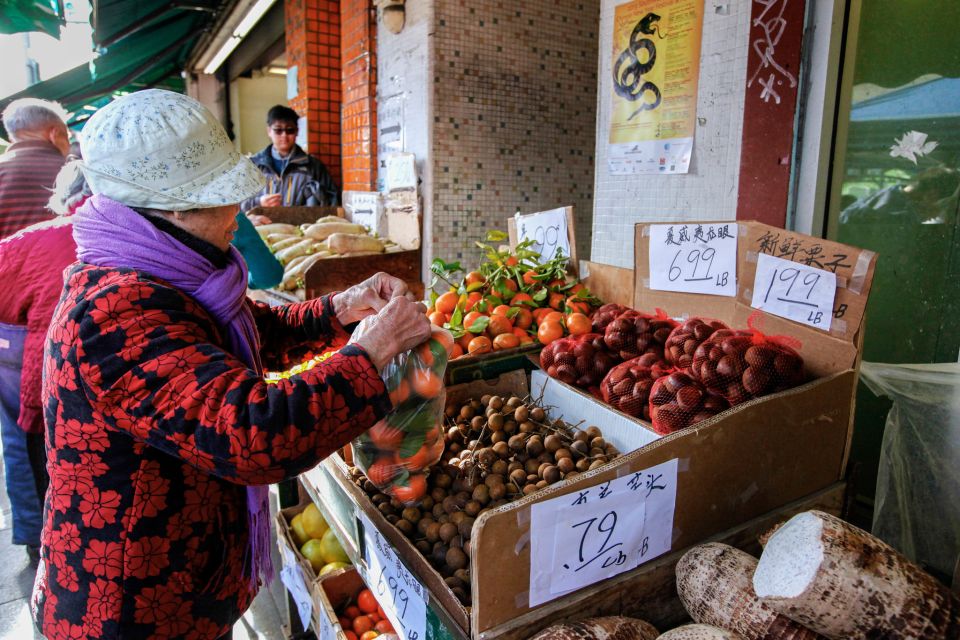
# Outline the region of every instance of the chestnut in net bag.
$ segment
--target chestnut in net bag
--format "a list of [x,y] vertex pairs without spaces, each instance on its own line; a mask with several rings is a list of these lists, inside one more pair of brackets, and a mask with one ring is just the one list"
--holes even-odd
[[677,323],[666,315],[662,310],[658,309],[655,316],[632,310],[622,313],[607,325],[604,335],[604,341],[610,351],[618,355],[624,361],[638,357],[645,353],[653,353],[663,358],[664,344]]
[[589,333],[559,339],[552,342],[541,351],[540,358],[541,368],[550,376],[569,384],[592,391],[598,386],[605,376],[620,360],[616,355],[609,352],[600,334]]
[[653,353],[647,353],[622,363],[611,369],[603,379],[600,386],[602,398],[606,403],[628,415],[650,421],[649,397],[655,380],[670,372],[670,366]]
[[655,431],[663,436],[703,421],[727,409],[730,405],[724,398],[709,393],[705,387],[686,372],[680,371],[658,378],[654,383],[650,393],[649,408],[650,420]]
[[664,354],[666,361],[680,368],[688,368],[692,365],[694,354],[699,345],[712,335],[716,331],[722,329],[729,329],[729,327],[721,321],[694,317],[687,320],[672,330],[666,341],[664,347]]
[[690,370],[691,374],[711,393],[722,396],[732,405],[764,395],[781,391],[797,386],[804,381],[803,359],[796,350],[800,348],[799,340],[786,336],[767,336],[755,327],[757,314],[753,313],[748,320],[748,330],[721,329],[716,331],[696,349]]
[[627,307],[616,303],[608,303],[599,307],[591,317],[592,327],[592,332],[603,334],[606,328],[616,317],[625,312],[631,310]]

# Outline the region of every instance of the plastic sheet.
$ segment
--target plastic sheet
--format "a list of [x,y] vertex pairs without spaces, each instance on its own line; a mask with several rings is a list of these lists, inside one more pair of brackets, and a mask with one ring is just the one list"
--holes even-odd
[[861,379],[874,394],[890,398],[894,404],[887,417],[880,458],[872,533],[893,546],[912,560],[944,576],[953,576],[960,552],[960,405],[960,364],[897,365],[862,362]]

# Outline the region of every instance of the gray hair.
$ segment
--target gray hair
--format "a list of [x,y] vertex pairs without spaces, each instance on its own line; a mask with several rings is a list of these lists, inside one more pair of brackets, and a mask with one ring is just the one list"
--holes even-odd
[[11,102],[3,111],[2,120],[8,136],[14,140],[21,132],[32,132],[41,131],[49,127],[59,125],[64,126],[68,116],[67,112],[59,103],[31,98],[24,98]]
[[46,207],[58,216],[67,215],[74,209],[80,201],[92,194],[81,170],[81,164],[79,160],[75,159],[66,163],[61,169],[56,178],[53,188],[53,192]]

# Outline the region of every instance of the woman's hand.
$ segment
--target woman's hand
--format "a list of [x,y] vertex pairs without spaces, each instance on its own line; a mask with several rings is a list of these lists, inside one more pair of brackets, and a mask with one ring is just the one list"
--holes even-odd
[[414,302],[402,296],[391,300],[374,315],[369,315],[362,320],[354,332],[350,342],[364,348],[379,372],[384,366],[398,354],[408,351],[427,340],[431,335],[431,325],[425,314],[426,309],[423,304]]
[[342,325],[347,325],[361,320],[380,311],[393,299],[403,297],[413,300],[413,296],[409,292],[405,283],[396,277],[380,272],[361,283],[350,288],[345,291],[334,296],[332,304],[338,320]]

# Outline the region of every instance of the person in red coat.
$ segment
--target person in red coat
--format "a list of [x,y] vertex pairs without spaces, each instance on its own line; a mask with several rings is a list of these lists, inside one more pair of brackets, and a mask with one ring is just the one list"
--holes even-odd
[[[48,640],[73,638],[214,639],[225,637],[270,575],[270,526],[265,485],[297,476],[374,425],[392,408],[380,371],[393,357],[426,341],[431,333],[423,305],[411,300],[402,281],[381,273],[343,292],[273,309],[246,299],[246,267],[238,251],[230,245],[239,203],[262,189],[262,175],[249,161],[238,154],[214,116],[194,99],[168,91],[146,90],[124,95],[92,115],[80,136],[84,173],[94,195],[72,216],[79,262],[68,268],[62,297],[51,322],[45,351],[43,393],[50,486],[46,495],[41,553],[31,605],[35,622]],[[309,340],[338,350],[314,368],[268,385],[263,374]]]
[[26,546],[31,558],[38,558],[43,502],[48,480],[45,466],[43,414],[41,400],[41,378],[44,343],[50,320],[63,288],[63,273],[67,266],[76,261],[76,249],[69,217],[62,217],[72,212],[84,197],[82,175],[76,165],[68,165],[61,170],[48,204],[47,220],[31,225],[0,242],[0,282],[14,283],[0,299],[0,427],[2,434],[6,488],[12,507],[12,543]]

